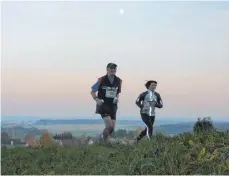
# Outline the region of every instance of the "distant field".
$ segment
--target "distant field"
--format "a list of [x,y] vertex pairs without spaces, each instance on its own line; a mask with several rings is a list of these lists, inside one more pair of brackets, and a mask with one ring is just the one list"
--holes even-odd
[[[41,129],[46,129],[52,133],[61,133],[66,131],[73,132],[71,133],[75,136],[88,135],[95,136],[96,134],[100,134],[103,130],[104,129],[104,125],[102,124],[89,124],[91,125],[85,124],[79,124],[81,125],[73,124],[74,125],[65,124],[61,125],[57,124],[58,125],[39,125],[35,126],[36,128]],[[140,126],[121,125],[117,125],[116,128],[116,130],[121,129],[131,130],[135,130]]]

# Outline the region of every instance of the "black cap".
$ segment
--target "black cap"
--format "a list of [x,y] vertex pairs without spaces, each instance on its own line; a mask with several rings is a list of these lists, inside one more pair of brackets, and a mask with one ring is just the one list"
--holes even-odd
[[107,66],[107,68],[116,69],[117,65],[114,63],[109,63]]

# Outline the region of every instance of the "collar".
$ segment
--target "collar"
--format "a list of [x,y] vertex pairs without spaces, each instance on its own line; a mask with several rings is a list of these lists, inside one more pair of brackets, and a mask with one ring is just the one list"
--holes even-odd
[[155,93],[155,91],[152,91],[148,89],[146,90],[150,93],[152,93],[150,92]]

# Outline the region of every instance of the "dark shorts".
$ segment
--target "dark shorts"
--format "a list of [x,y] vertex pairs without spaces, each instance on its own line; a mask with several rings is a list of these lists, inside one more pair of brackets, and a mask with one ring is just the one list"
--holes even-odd
[[117,105],[108,105],[103,103],[103,104],[99,106],[97,104],[96,109],[96,113],[101,115],[102,118],[109,116],[110,116],[112,120],[116,120]]

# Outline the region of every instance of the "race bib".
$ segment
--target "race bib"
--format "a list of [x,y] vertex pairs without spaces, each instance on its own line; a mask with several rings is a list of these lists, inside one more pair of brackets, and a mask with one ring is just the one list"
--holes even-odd
[[108,98],[115,98],[117,93],[117,92],[116,88],[107,88],[106,91],[105,97]]

